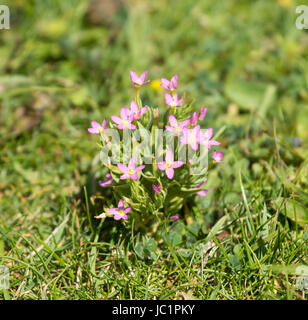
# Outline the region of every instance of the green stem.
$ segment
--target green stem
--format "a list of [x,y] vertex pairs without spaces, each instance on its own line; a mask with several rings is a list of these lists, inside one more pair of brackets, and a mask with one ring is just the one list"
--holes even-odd
[[140,96],[140,87],[138,86],[136,86],[136,96],[135,100],[139,109],[142,108],[142,102]]

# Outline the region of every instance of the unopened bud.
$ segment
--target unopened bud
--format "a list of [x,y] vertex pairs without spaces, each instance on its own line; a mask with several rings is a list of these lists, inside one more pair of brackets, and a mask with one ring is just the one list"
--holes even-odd
[[202,107],[199,112],[199,120],[204,120],[205,116],[206,116],[207,108],[203,107]]
[[197,112],[194,112],[190,118],[190,124],[192,125],[196,125],[198,121],[198,119]]

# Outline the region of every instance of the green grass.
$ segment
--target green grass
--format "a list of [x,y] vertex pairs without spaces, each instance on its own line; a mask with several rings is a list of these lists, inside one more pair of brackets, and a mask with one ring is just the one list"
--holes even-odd
[[[119,5],[114,14],[97,1],[90,8],[87,1],[23,1],[9,1],[12,17],[10,31],[0,29],[0,264],[10,267],[10,289],[0,291],[0,299],[306,299],[308,293],[295,287],[301,268],[307,270],[308,234],[308,130],[308,40],[307,31],[295,29],[295,6],[302,2],[265,0],[255,1],[132,1],[125,6]],[[226,164],[211,171],[207,185],[211,191],[206,198],[191,199],[177,224],[165,223],[165,235],[155,242],[111,220],[102,224],[93,217],[101,213],[105,190],[98,188],[97,181],[103,178],[104,170],[99,166],[97,140],[86,131],[91,120],[99,120],[116,112],[135,95],[128,76],[131,68],[139,72],[148,68],[150,79],[169,78],[178,72],[181,95],[184,91],[188,99],[195,98],[195,110],[205,105],[209,109],[202,127],[213,127],[216,133],[222,128],[221,138]],[[164,92],[149,86],[142,91],[144,102],[162,106]],[[291,142],[294,137],[300,138],[303,144],[297,147]]]

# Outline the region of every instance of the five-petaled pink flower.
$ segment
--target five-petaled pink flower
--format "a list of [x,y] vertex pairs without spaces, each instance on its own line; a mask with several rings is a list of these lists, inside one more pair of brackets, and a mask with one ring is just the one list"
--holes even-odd
[[88,132],[90,132],[92,134],[99,134],[105,130],[106,128],[107,130],[106,122],[107,124],[107,119],[105,118],[101,126],[98,122],[94,121],[91,122],[92,128],[88,128]]
[[185,163],[182,161],[174,161],[174,155],[172,150],[170,149],[169,148],[166,152],[166,156],[165,161],[164,161],[157,163],[158,168],[161,170],[165,171],[168,178],[171,179],[173,178],[174,174],[174,169],[182,166]]
[[208,128],[203,134],[201,131],[200,136],[200,144],[206,147],[210,150],[212,145],[216,145],[214,146],[220,145],[220,142],[214,140],[210,140],[213,134],[213,128]]
[[169,122],[171,126],[165,126],[166,130],[175,133],[180,134],[185,127],[190,123],[190,121],[189,119],[182,121],[184,122],[178,123],[178,122],[174,115],[170,115],[169,118]]
[[136,127],[132,122],[134,119],[134,115],[130,113],[129,109],[125,108],[127,107],[122,107],[120,113],[120,117],[118,117],[114,115],[111,116],[112,121],[116,123],[118,129],[126,129],[124,128],[131,129],[136,129]]
[[164,88],[171,91],[176,90],[177,88],[178,75],[177,74],[173,76],[170,81],[164,78],[161,79],[161,83],[160,85]]
[[218,152],[217,154],[216,150],[215,150],[212,155],[212,158],[215,163],[225,163],[222,161],[223,153],[224,152]]
[[152,186],[152,187],[155,193],[160,194],[161,190],[161,186],[159,182],[157,186],[156,187],[153,183]]
[[130,104],[130,108],[129,113],[131,117],[132,115],[134,120],[139,120],[142,115],[147,111],[148,107],[149,106],[145,106],[141,108],[138,111],[138,107],[136,102],[134,101],[136,100],[132,100]]
[[189,144],[194,151],[198,150],[198,145],[200,141],[200,125],[197,125],[196,127],[192,129],[184,128],[182,132],[183,134],[184,135],[180,138],[180,142],[184,144]]
[[182,104],[184,100],[183,98],[179,100],[177,94],[174,94],[173,97],[170,93],[166,92],[168,93],[165,93],[165,104],[169,105],[171,107],[181,107],[181,103]]
[[150,82],[150,80],[145,81],[146,76],[147,74],[147,70],[144,71],[140,77],[137,74],[134,70],[130,70],[130,77],[132,82],[135,86],[139,87]]
[[106,181],[100,181],[98,182],[101,187],[107,187],[111,185],[114,180],[113,179],[110,173],[107,173],[105,177],[106,177]]
[[113,214],[114,216],[114,220],[118,220],[122,219],[127,220],[128,218],[127,213],[130,212],[132,208],[130,207],[126,207],[125,209],[124,205],[123,200],[120,200],[118,204],[118,208],[109,208],[109,212]]
[[128,164],[128,166],[125,165],[120,163],[117,164],[118,168],[123,172],[123,175],[119,178],[122,180],[128,179],[137,180],[138,178],[137,172],[142,170],[145,166],[146,165],[143,165],[136,167],[135,159],[133,158],[131,158]]

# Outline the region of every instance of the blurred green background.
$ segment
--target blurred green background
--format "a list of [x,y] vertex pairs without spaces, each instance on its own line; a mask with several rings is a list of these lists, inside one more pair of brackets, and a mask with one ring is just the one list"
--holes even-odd
[[[68,211],[80,216],[81,221],[86,214],[84,203],[80,200],[84,185],[88,186],[90,195],[97,192],[97,180],[104,177],[98,165],[96,139],[86,131],[91,120],[102,121],[105,117],[116,113],[134,97],[134,87],[130,84],[129,70],[133,69],[140,73],[147,68],[151,84],[142,89],[143,103],[163,108],[163,91],[159,85],[159,79],[179,74],[179,92],[186,95],[186,101],[194,100],[194,108],[207,107],[208,111],[202,127],[213,127],[215,131],[225,127],[220,139],[227,165],[211,172],[208,186],[212,192],[205,198],[199,199],[198,209],[206,214],[205,223],[209,226],[226,211],[242,202],[239,174],[241,170],[248,198],[256,197],[269,204],[277,198],[282,184],[288,191],[283,196],[288,197],[295,190],[282,181],[292,181],[305,193],[308,189],[308,169],[305,160],[308,154],[308,30],[298,30],[295,25],[297,15],[294,8],[304,1],[280,0],[167,1],[75,0],[12,0],[0,2],[9,6],[11,13],[11,30],[0,30],[0,224],[3,235],[11,235],[18,250],[27,250],[28,244],[21,244],[17,232],[32,241],[33,237],[46,238],[62,220]],[[308,220],[306,197],[297,199],[301,206],[300,223]],[[292,221],[299,219],[292,212],[287,214]],[[2,254],[7,249],[3,243]]]

